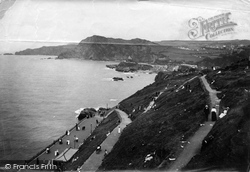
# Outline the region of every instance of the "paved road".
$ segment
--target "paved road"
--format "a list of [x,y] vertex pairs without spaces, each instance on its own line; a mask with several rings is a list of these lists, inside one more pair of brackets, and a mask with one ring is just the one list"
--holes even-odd
[[[208,121],[210,122],[205,122],[205,124],[201,127],[199,129],[194,135],[195,136],[191,137],[188,143],[185,147],[180,155],[177,159],[171,166],[168,170],[169,171],[179,171],[190,161],[193,156],[197,154],[201,147],[202,143],[202,141],[206,136],[212,128],[214,124],[214,122]],[[219,109],[219,103],[220,101],[217,96],[218,91],[212,89],[205,78],[205,76],[202,76],[201,79],[206,89],[208,90],[210,98],[211,103],[210,107],[213,106],[211,107],[215,106],[217,109],[217,113]],[[211,120],[211,116],[210,114],[210,118]]]
[[[95,129],[97,125],[96,120],[97,120],[100,122],[102,119],[102,117],[96,115],[96,116],[84,120],[79,123],[78,125],[80,129],[78,132],[75,127],[70,133],[70,135],[66,135],[63,137],[62,138],[62,144],[59,144],[58,140],[54,145],[53,144],[50,148],[50,153],[48,154],[45,152],[44,152],[37,157],[39,160],[40,161],[47,160],[51,160],[56,158],[55,153],[56,150],[58,150],[60,155],[66,148],[69,148],[78,149],[79,147],[87,137],[89,137],[90,133]],[[70,144],[68,146],[66,143],[67,140],[70,140]],[[36,163],[36,159],[34,159],[30,164]],[[75,136],[78,137],[78,142],[75,142]],[[82,130],[82,127],[85,126],[85,130]]]
[[118,140],[120,135],[120,133],[118,133],[118,129],[120,126],[121,131],[125,128],[127,124],[131,123],[131,121],[126,113],[120,110],[117,109],[114,111],[118,112],[119,115],[121,119],[121,122],[111,133],[103,142],[101,145],[102,151],[98,154],[97,155],[95,151],[83,165],[81,168],[81,170],[82,172],[87,171],[96,171],[101,164],[104,157],[104,151],[106,148],[108,152],[110,152],[115,144]]
[[168,171],[178,171],[182,168],[190,161],[193,156],[197,154],[201,147],[202,141],[212,128],[214,124],[214,122],[206,122],[194,135],[189,141],[189,142],[185,147],[181,154],[180,155],[177,159],[169,169]]

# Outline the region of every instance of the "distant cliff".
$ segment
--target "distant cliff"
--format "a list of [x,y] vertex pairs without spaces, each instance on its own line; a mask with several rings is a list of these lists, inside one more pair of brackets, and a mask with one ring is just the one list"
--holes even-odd
[[136,62],[153,62],[156,56],[157,56],[151,49],[152,45],[153,46],[159,45],[157,44],[146,40],[140,39],[125,40],[121,39],[108,38],[100,36],[93,36],[87,38],[83,40],[72,50],[67,51],[62,53],[58,56],[59,59],[72,58],[76,58],[94,60],[103,60],[107,61],[112,60],[117,60],[121,61],[122,60],[126,60],[130,57],[131,58]]
[[74,44],[67,44],[69,45],[53,46],[44,46],[40,48],[32,49],[28,49],[21,51],[15,53],[15,55],[52,55],[57,56],[62,53],[68,51],[72,50],[73,49],[78,45]]

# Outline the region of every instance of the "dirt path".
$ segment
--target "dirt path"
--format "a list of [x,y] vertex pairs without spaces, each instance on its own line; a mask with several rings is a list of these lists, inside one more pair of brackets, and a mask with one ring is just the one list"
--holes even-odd
[[190,79],[186,81],[175,90],[177,92],[181,89],[182,89],[183,86],[189,82],[190,82],[199,76],[195,76]]
[[96,154],[96,152],[93,153],[83,165],[81,168],[81,171],[96,171],[101,164],[104,157],[104,151],[106,148],[108,152],[110,152],[115,144],[118,140],[120,135],[120,133],[118,133],[118,129],[120,126],[121,131],[125,128],[127,124],[131,123],[131,121],[126,113],[120,110],[116,109],[116,110],[120,116],[121,120],[121,122],[111,133],[103,142],[101,145],[102,151],[98,154]]
[[[206,79],[205,80],[205,76],[201,76],[203,77],[200,77],[206,89],[208,90],[210,98],[210,109],[213,107],[215,107],[218,113],[219,111],[219,107],[220,99],[218,99],[217,94],[218,93],[220,93],[220,91],[213,90],[210,86]],[[211,120],[211,115],[210,113],[209,119]],[[218,119],[218,114],[217,117]]]
[[[210,122],[205,122],[205,124],[195,133],[193,137],[191,137],[188,143],[180,155],[177,159],[171,166],[168,171],[179,171],[190,161],[192,157],[198,153],[201,147],[202,143],[202,141],[212,128],[214,123],[215,122],[208,121]],[[216,107],[218,113],[219,108],[219,104],[220,100],[218,98],[216,94],[219,93],[215,90],[211,89],[211,88],[204,76],[202,76],[201,79],[202,82],[207,90],[208,90],[210,98],[210,103],[211,101],[210,107]],[[211,115],[210,113],[209,118],[211,121]]]

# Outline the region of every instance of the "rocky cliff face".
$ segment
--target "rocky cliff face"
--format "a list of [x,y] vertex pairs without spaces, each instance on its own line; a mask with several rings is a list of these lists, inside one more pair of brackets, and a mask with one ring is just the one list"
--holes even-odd
[[134,61],[139,62],[152,62],[155,57],[155,55],[151,50],[151,46],[156,46],[157,44],[146,40],[140,39],[136,39],[128,40],[108,38],[100,36],[93,36],[85,39],[80,42],[75,49],[62,53],[58,56],[58,59],[72,58],[76,58],[92,60],[112,60],[112,61],[116,60],[120,61],[123,60],[127,60],[130,56]]

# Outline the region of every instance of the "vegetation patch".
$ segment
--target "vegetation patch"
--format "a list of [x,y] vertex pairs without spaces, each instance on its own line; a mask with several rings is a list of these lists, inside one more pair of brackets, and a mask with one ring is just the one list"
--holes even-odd
[[[226,116],[218,120],[212,129],[209,133],[204,139],[200,153],[192,159],[186,167],[186,169],[191,169],[204,168],[211,169],[209,168],[218,169],[235,169],[239,171],[244,171],[248,168],[249,160],[249,145],[250,137],[249,139],[250,129],[249,130],[250,122],[250,95],[249,91],[250,85],[250,76],[249,63],[247,59],[245,58],[245,54],[243,53],[244,57],[239,61],[231,65],[208,74],[207,78],[214,88],[216,88],[222,92],[218,95],[221,99],[220,106],[221,111],[226,107],[230,108]],[[250,53],[246,56],[249,57]]]
[[[146,87],[120,103],[120,108],[128,113],[133,121],[133,122],[124,129],[118,141],[111,152],[106,156],[99,170],[128,170],[142,169],[144,170],[157,168],[159,165],[163,168],[168,167],[171,162],[169,158],[179,157],[178,156],[182,149],[181,145],[184,145],[189,137],[193,135],[205,120],[205,116],[203,114],[203,109],[206,103],[206,94],[202,88],[199,78],[194,79],[189,83],[190,89],[186,89],[185,85],[180,90],[176,90],[181,84],[196,75],[195,73],[186,74],[180,73],[167,74],[165,73],[160,73],[156,78],[156,82]],[[145,109],[153,99],[155,103],[153,107],[146,112]]]

